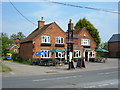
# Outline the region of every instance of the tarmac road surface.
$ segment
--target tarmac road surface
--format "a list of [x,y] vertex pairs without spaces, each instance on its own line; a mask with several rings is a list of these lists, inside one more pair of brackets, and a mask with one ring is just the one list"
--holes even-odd
[[3,85],[2,83],[3,88],[118,88],[118,72],[119,72],[117,68],[112,68],[114,69],[97,70],[84,72],[77,72],[65,73],[57,74],[41,75],[29,76],[13,77],[3,77],[2,81]]

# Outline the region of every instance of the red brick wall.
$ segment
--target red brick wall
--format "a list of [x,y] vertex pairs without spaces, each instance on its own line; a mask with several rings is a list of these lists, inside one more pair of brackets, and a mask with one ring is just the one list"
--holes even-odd
[[[54,22],[47,30],[36,38],[34,42],[35,42],[34,47],[34,53],[33,58],[40,58],[40,56],[36,56],[36,54],[35,56],[36,52],[40,52],[42,50],[51,50],[57,48],[61,49],[65,49],[66,46],[67,48],[66,39],[66,33],[61,30]],[[46,35],[50,36],[51,46],[41,46],[41,37],[42,35]],[[65,47],[55,47],[56,37],[60,36],[58,37],[64,37],[64,43]],[[52,57],[53,59],[55,57],[55,53]]]
[[120,47],[119,49],[120,45],[120,42],[109,42],[108,45],[109,43],[108,47],[109,51],[119,52],[118,51],[120,52]]
[[33,54],[33,47],[32,42],[27,42],[25,43],[21,43],[20,46],[20,50],[19,54],[21,58],[26,59],[31,59]]
[[[81,39],[89,39],[90,41],[90,51],[89,52],[93,51],[94,49],[95,51],[96,45],[96,44],[92,37],[91,36],[88,32],[87,30],[85,30],[81,31],[78,35],[74,35],[78,38],[78,45],[76,44],[74,44],[74,50],[80,50],[82,52],[82,56],[83,56],[84,50],[84,48],[81,44]],[[85,36],[84,37],[84,35],[85,35]],[[96,57],[96,54],[95,55]]]
[[109,56],[110,57],[111,57],[118,58],[116,57],[120,58],[120,42],[109,42],[108,44]]

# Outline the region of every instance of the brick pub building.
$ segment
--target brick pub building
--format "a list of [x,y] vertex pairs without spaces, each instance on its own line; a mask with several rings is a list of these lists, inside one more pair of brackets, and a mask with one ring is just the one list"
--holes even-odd
[[[56,23],[57,22],[53,22],[49,24],[45,24],[44,25],[45,21],[43,21],[43,17],[39,22],[38,20],[38,28],[35,30],[27,37],[23,40],[21,41],[20,46],[20,52],[19,54],[21,58],[25,59],[42,58],[66,58],[66,52],[64,53],[65,52],[50,53],[48,51],[56,48],[61,49],[67,49],[67,33],[62,30]],[[82,57],[86,57],[86,61],[89,61],[89,58],[94,58],[96,56],[95,47],[96,49],[96,44],[92,37],[91,36],[85,28],[78,30],[74,30],[74,42],[76,39],[76,43],[74,45],[74,52],[73,54],[74,58]],[[34,55],[39,52],[48,52],[48,54],[43,55],[39,56]],[[68,23],[72,25],[72,22],[70,22]]]

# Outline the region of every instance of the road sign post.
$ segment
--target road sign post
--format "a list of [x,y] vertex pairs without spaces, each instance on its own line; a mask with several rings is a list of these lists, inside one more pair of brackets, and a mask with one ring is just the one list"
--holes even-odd
[[73,24],[71,18],[68,25],[68,37],[67,50],[69,63],[68,66],[69,64],[68,68],[69,70],[73,68],[72,65],[73,67],[72,63],[73,65],[72,60],[73,55],[72,57],[73,49]]

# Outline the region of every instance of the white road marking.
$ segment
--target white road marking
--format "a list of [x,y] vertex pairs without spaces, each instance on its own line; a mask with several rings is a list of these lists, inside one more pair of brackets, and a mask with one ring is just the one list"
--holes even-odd
[[32,80],[32,81],[36,82],[41,81],[54,80],[64,79],[71,78],[82,77],[81,75],[77,76],[73,76],[65,77],[54,78],[48,79],[44,79]]
[[101,75],[106,74],[118,73],[118,71],[113,71],[115,72],[111,72],[101,73],[97,73]]
[[10,74],[15,75],[15,73],[14,72],[10,72]]
[[108,86],[110,84],[102,84],[97,86],[101,87],[104,86]]
[[87,85],[82,88],[101,88],[106,86],[117,85],[118,85],[118,81],[115,80],[117,79],[113,80],[110,80],[106,82],[107,81],[103,82],[96,82],[86,84],[88,83],[85,84]]
[[83,87],[86,88],[95,88],[97,86],[89,86],[87,87]]
[[115,83],[110,83],[112,85]]
[[105,84],[100,84],[92,86],[87,86],[83,88],[90,88],[101,87],[111,85],[116,84],[114,83],[103,83]]

